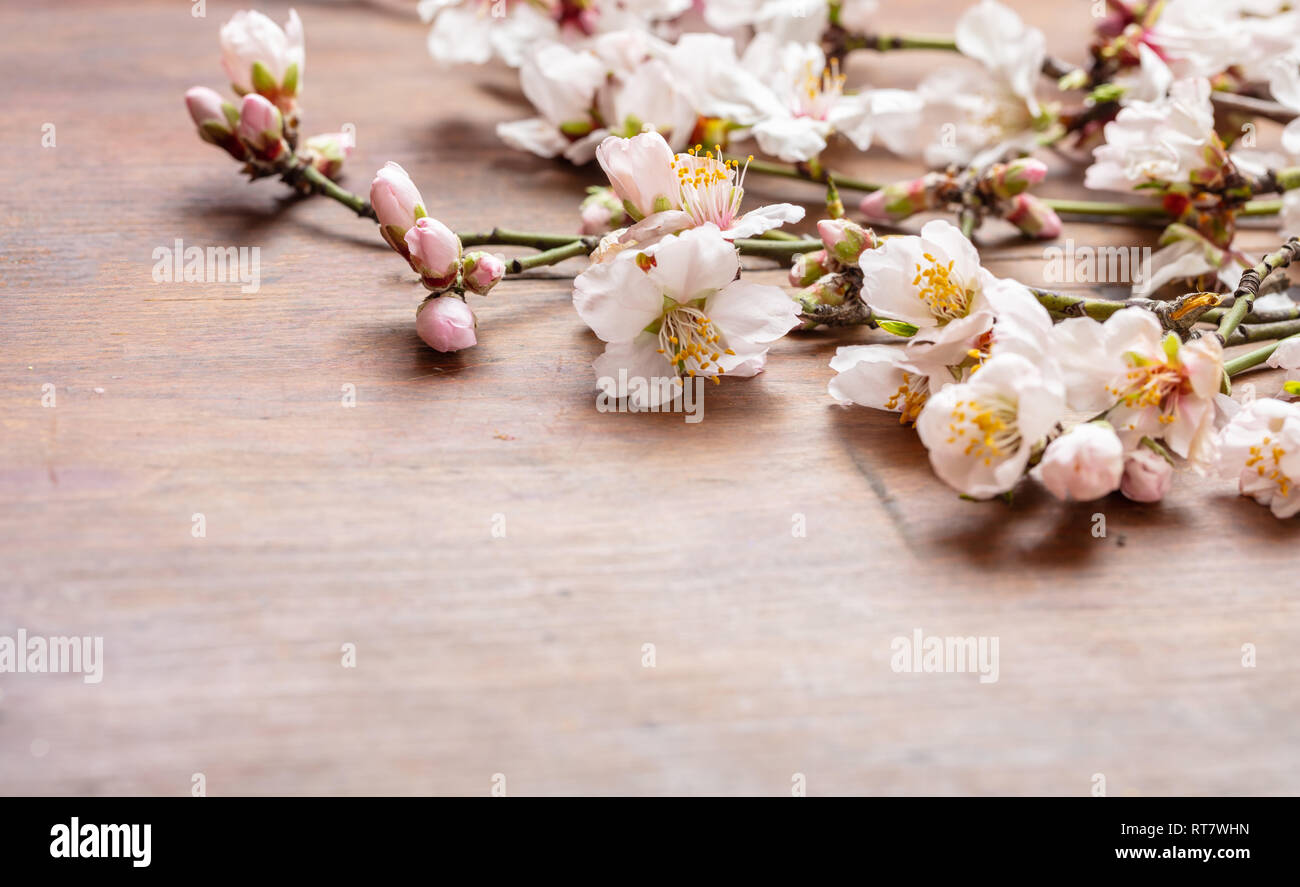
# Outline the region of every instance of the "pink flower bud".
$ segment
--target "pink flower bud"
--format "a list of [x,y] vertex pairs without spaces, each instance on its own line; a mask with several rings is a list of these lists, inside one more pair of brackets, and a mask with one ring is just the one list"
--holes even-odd
[[1125,456],[1123,476],[1119,489],[1126,498],[1139,502],[1159,502],[1172,486],[1173,467],[1168,459],[1146,446],[1141,446]]
[[581,234],[586,235],[604,234],[614,228],[623,226],[628,217],[621,201],[611,188],[598,187],[589,189],[589,196],[581,203]]
[[806,311],[811,311],[819,307],[827,306],[831,307],[842,305],[849,294],[849,283],[843,276],[832,274],[824,277],[794,294],[794,298]]
[[409,255],[404,240],[409,228],[414,225],[417,218],[427,215],[422,196],[402,167],[391,161],[378,171],[370,189],[370,202],[376,214],[386,241],[397,251],[405,256]]
[[792,286],[801,287],[807,287],[814,283],[830,272],[837,269],[833,267],[834,263],[827,255],[826,250],[819,250],[814,252],[800,254],[795,257],[789,273],[789,280]]
[[274,160],[288,149],[283,139],[283,120],[280,110],[268,100],[258,94],[249,94],[244,97],[240,110],[240,118],[237,133],[240,139],[259,159]]
[[842,265],[855,265],[863,252],[876,246],[877,242],[873,231],[846,219],[828,219],[819,221],[818,232],[825,246],[825,252]]
[[459,237],[442,223],[431,217],[423,216],[406,233],[404,240],[409,253],[409,260],[412,267],[420,275],[425,286],[432,291],[438,292],[446,289],[456,282],[462,249]]
[[1055,239],[1061,234],[1062,222],[1054,210],[1041,200],[1029,194],[1022,193],[1004,205],[1004,218],[1020,229],[1022,233],[1031,238],[1044,240]]
[[476,319],[472,311],[461,298],[451,295],[428,298],[418,309],[416,325],[418,335],[430,347],[441,352],[453,352],[477,345],[475,330]]
[[212,89],[205,87],[192,87],[185,95],[187,108],[203,140],[222,148],[233,157],[241,161],[247,159],[247,150],[234,134],[239,122],[239,111]]
[[860,210],[871,223],[892,224],[934,207],[934,188],[942,178],[933,173],[916,179],[893,183],[864,197],[860,205]]
[[1043,181],[1048,171],[1046,164],[1034,158],[1022,158],[1005,163],[995,164],[984,173],[984,182],[996,198],[1009,199],[1025,191],[1032,185]]
[[1124,453],[1123,446],[1112,426],[1102,420],[1078,425],[1048,445],[1036,470],[1038,478],[1060,500],[1089,501],[1101,498],[1119,488],[1124,469]]
[[305,141],[301,154],[320,172],[330,179],[337,179],[347,158],[351,156],[353,148],[353,136],[348,132],[339,132],[313,136]]
[[461,274],[465,287],[478,294],[485,295],[505,276],[506,264],[500,256],[482,251],[474,251],[464,255],[461,264]]

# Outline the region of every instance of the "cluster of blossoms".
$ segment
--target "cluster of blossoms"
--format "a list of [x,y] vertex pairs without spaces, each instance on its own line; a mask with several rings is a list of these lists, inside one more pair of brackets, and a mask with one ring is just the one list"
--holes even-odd
[[225,150],[233,158],[245,163],[245,170],[252,178],[281,173],[290,183],[309,188],[301,179],[303,168],[311,168],[330,180],[337,179],[354,146],[350,132],[336,132],[309,137],[298,147],[299,106],[305,57],[303,26],[295,10],[291,10],[284,29],[258,11],[239,11],[220,30],[221,62],[234,93],[241,98],[238,107],[210,88],[197,86],[186,92],[185,103],[202,139]]
[[[1028,475],[1062,500],[1091,501],[1116,492],[1138,502],[1157,502],[1169,491],[1177,468],[1227,477],[1281,518],[1300,513],[1300,362],[1300,309],[1283,293],[1259,294],[1274,272],[1300,261],[1300,239],[1258,262],[1233,246],[1239,215],[1278,212],[1284,234],[1300,234],[1300,165],[1232,137],[1244,113],[1283,122],[1282,150],[1300,156],[1300,12],[1273,0],[1108,0],[1085,68],[1050,58],[1043,35],[995,0],[979,0],[955,21],[953,38],[874,34],[875,0],[422,0],[432,55],[446,63],[501,61],[515,69],[535,115],[496,127],[505,143],[543,157],[598,164],[609,183],[588,189],[577,234],[457,233],[434,217],[408,174],[394,162],[377,171],[367,202],[333,184],[352,148],[345,133],[298,141],[304,36],[296,12],[282,29],[257,12],[239,12],[221,31],[222,61],[240,105],[197,87],[185,97],[201,136],[242,162],[251,179],[277,174],[289,186],[332,197],[371,219],[429,292],[416,312],[416,333],[432,348],[447,353],[477,345],[477,320],[467,294],[487,295],[507,274],[587,256],[571,290],[574,310],[606,348],[593,365],[598,390],[638,411],[671,405],[691,382],[759,374],[775,341],[796,329],[872,328],[893,339],[837,348],[828,389],[834,401],[891,411],[916,431],[938,478],[968,498],[1008,497]],[[1233,291],[1230,299],[1198,290],[1164,302],[1135,297],[1123,305],[1038,291],[984,269],[973,236],[987,218],[1004,220],[1030,240],[1051,240],[1063,231],[1062,214],[1124,215],[1125,204],[1054,200],[1031,193],[1050,173],[1035,151],[1046,146],[1091,150],[1086,188],[1151,197],[1133,213],[1169,220],[1136,297],[1188,280]],[[844,58],[853,50],[946,49],[965,57],[963,65],[938,68],[911,90],[849,84]],[[837,139],[864,152],[877,145],[925,164],[929,171],[883,187],[844,178],[825,168],[822,154]],[[804,222],[805,208],[788,203],[746,206],[746,179],[757,172],[824,184],[827,210],[811,240],[781,229]],[[1228,397],[1231,376],[1263,364],[1291,373],[1277,398]],[[742,252],[789,260],[788,289],[754,282],[740,273]],[[537,255],[509,260],[466,244],[540,249]],[[1226,361],[1224,346],[1266,340],[1279,343]],[[856,220],[846,216],[840,188],[864,191]],[[877,234],[934,213],[914,234]],[[1038,98],[1044,73],[1057,84],[1056,101]],[[772,159],[731,156],[737,144]]]
[[[1279,400],[1260,401],[1227,422],[1232,402],[1219,395],[1225,368],[1221,342],[1210,334],[1184,341],[1174,332],[1166,332],[1154,312],[1138,307],[1123,308],[1103,322],[1085,316],[1054,324],[1047,311],[1023,284],[995,277],[982,267],[973,245],[953,226],[939,219],[924,225],[919,236],[893,237],[858,257],[863,280],[859,296],[887,329],[907,337],[906,343],[839,347],[828,392],[836,401],[898,412],[902,422],[914,424],[937,475],[960,493],[980,500],[1009,493],[1030,473],[1062,500],[1090,501],[1118,491],[1134,501],[1155,502],[1168,492],[1176,459],[1203,474],[1216,469],[1238,471],[1241,453],[1260,446],[1242,490],[1253,495],[1289,496],[1297,462],[1287,460],[1295,423],[1274,428],[1268,444],[1253,439],[1265,420],[1297,409]],[[1275,357],[1300,364],[1294,348]]]
[[[468,55],[479,62],[497,55],[520,67],[521,85],[539,116],[498,127],[499,134],[510,145],[548,157],[561,155],[579,165],[592,159],[592,147],[609,134],[628,136],[652,127],[679,149],[693,140],[753,142],[765,153],[791,163],[815,160],[836,135],[863,151],[878,142],[898,154],[921,157],[932,164],[963,163],[1031,147],[1055,126],[1054,112],[1038,104],[1033,91],[1044,57],[1044,36],[994,0],[980,2],[957,21],[957,48],[979,64],[975,70],[954,67],[937,71],[915,90],[849,88],[837,57],[828,58],[824,39],[829,32],[869,27],[875,2],[770,2],[708,0],[690,5],[670,2],[585,2],[553,4],[543,11],[522,3],[507,7],[505,17],[476,14],[476,31],[463,30],[459,47],[430,39],[434,57],[450,62]],[[435,36],[449,15],[468,16],[474,3],[436,3]],[[541,18],[556,26],[520,39],[519,22]],[[580,4],[584,14],[575,17],[567,11]]]

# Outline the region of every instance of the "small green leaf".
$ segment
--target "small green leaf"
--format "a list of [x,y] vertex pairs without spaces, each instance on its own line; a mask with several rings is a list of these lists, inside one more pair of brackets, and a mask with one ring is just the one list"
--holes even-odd
[[284,77],[282,81],[281,89],[284,95],[291,96],[296,96],[298,87],[299,71],[297,63],[293,63],[286,69]]
[[1286,393],[1295,396],[1300,396],[1300,381],[1289,381],[1284,384],[1283,389]]
[[251,66],[251,81],[255,91],[263,95],[274,95],[278,88],[277,83],[267,67],[262,62],[258,61]]
[[237,128],[240,118],[239,110],[232,103],[226,102],[222,102],[222,111],[228,123],[231,130]]
[[909,323],[891,320],[878,320],[877,324],[879,328],[896,336],[907,338],[917,334],[918,327]]
[[420,219],[429,216],[422,204],[416,204],[413,208],[413,218],[418,221]]

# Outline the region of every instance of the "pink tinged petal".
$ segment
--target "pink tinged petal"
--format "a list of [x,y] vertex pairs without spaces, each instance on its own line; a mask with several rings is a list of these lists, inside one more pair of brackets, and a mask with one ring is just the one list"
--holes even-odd
[[669,208],[676,208],[679,183],[672,167],[675,154],[660,133],[650,132],[628,139],[612,136],[605,138],[596,150],[596,159],[606,174],[615,193],[622,200],[631,204],[643,218],[656,212],[656,202],[662,198]]
[[416,206],[426,210],[422,196],[406,172],[400,165],[390,161],[378,171],[370,189],[370,201],[376,213],[380,225],[384,227],[393,226],[401,229],[402,234],[415,223]]
[[617,400],[627,399],[629,403],[641,408],[654,407],[671,402],[681,395],[681,386],[677,384],[675,371],[665,356],[658,352],[659,346],[657,335],[644,332],[629,341],[610,342],[602,355],[593,362],[598,388],[611,398]]
[[663,240],[649,251],[655,262],[648,274],[662,294],[681,303],[707,297],[731,283],[739,271],[739,256],[734,246],[723,238],[716,225],[706,224]]
[[577,313],[599,338],[607,342],[627,342],[637,337],[644,329],[662,315],[663,301],[660,289],[629,255],[624,255],[605,263],[593,265],[574,280],[573,302]]
[[805,214],[804,208],[785,203],[762,206],[751,211],[735,221],[723,235],[728,240],[751,238],[770,230],[778,228],[785,224],[801,221]]
[[497,123],[496,134],[508,145],[518,150],[526,151],[545,158],[552,158],[561,154],[569,147],[570,143],[554,124],[540,117],[517,121]]
[[1125,497],[1133,501],[1148,503],[1160,501],[1167,493],[1172,485],[1173,467],[1166,458],[1147,447],[1142,446],[1126,455],[1120,491]]
[[694,221],[690,214],[677,210],[671,210],[650,215],[628,228],[619,238],[619,242],[647,247],[658,243],[665,237],[693,227]]
[[419,219],[406,233],[404,239],[412,266],[427,282],[437,286],[445,287],[455,281],[458,266],[461,256],[461,244],[458,236],[437,219],[426,216]]
[[934,326],[920,329],[904,346],[909,359],[948,366],[954,366],[962,363],[980,338],[994,326],[994,315],[991,310],[973,311],[965,317],[953,320],[942,326]]

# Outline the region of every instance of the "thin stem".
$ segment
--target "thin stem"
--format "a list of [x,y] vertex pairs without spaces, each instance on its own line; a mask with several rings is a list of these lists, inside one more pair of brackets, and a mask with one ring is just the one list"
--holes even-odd
[[300,174],[302,179],[309,183],[313,192],[322,194],[335,200],[351,209],[359,216],[377,221],[377,217],[372,206],[365,199],[342,188],[314,167],[308,164],[300,168]]
[[1077,297],[1029,287],[1031,292],[1046,309],[1063,317],[1075,317],[1086,316],[1102,322],[1118,311],[1133,304],[1133,302]]
[[842,46],[847,51],[862,49],[868,49],[881,52],[904,49],[925,50],[958,51],[955,38],[947,35],[903,34],[885,34],[846,34]]
[[1046,198],[1039,198],[1059,214],[1081,215],[1138,217],[1163,217],[1168,215],[1160,204],[1135,204],[1119,202],[1093,201]]
[[1231,345],[1264,341],[1285,339],[1300,334],[1300,321],[1286,321],[1282,322],[1251,325],[1243,325],[1236,329],[1229,338],[1226,344]]
[[[1264,347],[1224,362],[1224,370],[1230,377],[1256,367],[1268,360],[1282,343],[1285,338]],[[1287,338],[1300,338],[1295,335]]]
[[799,254],[816,251],[825,247],[821,239],[812,239],[783,241],[777,241],[758,239],[740,239],[733,242],[742,254],[787,261]]
[[487,232],[468,232],[459,234],[463,246],[506,245],[529,247],[541,250],[547,250],[585,240],[583,236],[575,234],[559,235],[514,230],[497,227]]
[[[1135,218],[1168,218],[1170,214],[1158,203],[1137,204],[1112,201],[1091,201],[1049,198],[1042,198],[1043,202],[1059,214]],[[754,173],[823,184],[829,180],[838,187],[868,193],[882,189],[881,185],[854,179],[835,173],[823,172],[820,177],[799,166],[766,161],[754,160],[749,163],[749,170]],[[1281,201],[1274,199],[1247,202],[1239,212],[1244,216],[1273,215],[1281,211]],[[1293,187],[1300,187],[1300,174],[1296,175]]]
[[534,268],[552,265],[574,257],[588,255],[597,245],[596,240],[590,239],[573,240],[563,245],[552,248],[527,257],[517,258],[507,264],[507,274],[518,274]]
[[972,240],[974,232],[978,219],[975,213],[968,211],[964,211],[959,215],[960,230],[963,236],[968,240]]

